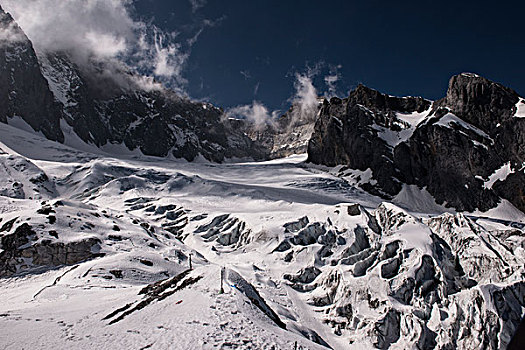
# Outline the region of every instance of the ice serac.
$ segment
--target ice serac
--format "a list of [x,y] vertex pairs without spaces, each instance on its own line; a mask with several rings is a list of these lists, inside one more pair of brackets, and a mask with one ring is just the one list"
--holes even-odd
[[0,6],[0,121],[7,124],[12,117],[20,117],[36,131],[40,131],[49,139],[62,142],[64,137],[59,124],[61,116],[61,111],[52,94],[45,79],[41,74],[38,59],[31,43],[20,27],[15,22],[9,13],[4,12]]
[[[329,166],[342,165],[362,171],[371,170],[372,177],[360,185],[363,189],[386,198],[391,198],[399,193],[405,184],[424,188],[435,198],[436,202],[463,211],[487,210],[496,207],[502,199],[506,199],[521,211],[525,211],[525,199],[524,194],[525,174],[523,170],[525,159],[525,119],[515,117],[520,96],[512,90],[471,73],[464,73],[451,78],[446,97],[433,103],[418,97],[392,97],[360,85],[345,99],[332,99],[324,104],[308,147],[308,161]],[[503,176],[495,176],[507,163],[510,170]]]
[[316,239],[306,242],[289,239],[289,244],[274,252],[290,268],[310,255],[312,265],[282,277],[293,289],[301,293],[326,324],[334,328],[334,333],[358,348],[409,348],[428,349],[505,348],[519,325],[525,303],[522,277],[522,249],[511,244],[522,231],[504,232],[490,231],[461,214],[445,214],[427,219],[416,218],[390,203],[384,203],[371,213],[361,207],[358,215],[347,216],[343,206],[334,212],[340,215],[324,222],[310,223],[301,229],[295,221],[286,227],[296,227],[296,232],[289,232],[298,238],[304,231],[317,232]]

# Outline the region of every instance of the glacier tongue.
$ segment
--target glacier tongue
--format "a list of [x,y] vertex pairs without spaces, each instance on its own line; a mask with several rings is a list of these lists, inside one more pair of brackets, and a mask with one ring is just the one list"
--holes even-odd
[[[0,290],[4,301],[0,306],[0,327],[9,330],[0,340],[5,348],[83,348],[95,346],[169,348],[293,348],[316,349],[379,348],[383,349],[504,348],[509,343],[525,311],[525,247],[524,218],[506,222],[504,216],[479,218],[466,213],[436,213],[439,207],[404,202],[414,196],[397,197],[395,206],[354,188],[351,184],[319,167],[305,165],[298,157],[259,163],[191,163],[138,156],[119,159],[74,150],[6,125],[0,125],[0,162],[3,179],[0,190]],[[225,273],[220,294],[222,269]]]

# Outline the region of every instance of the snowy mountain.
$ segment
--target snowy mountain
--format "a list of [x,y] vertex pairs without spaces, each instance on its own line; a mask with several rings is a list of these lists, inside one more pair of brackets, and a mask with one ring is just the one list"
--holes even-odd
[[0,74],[2,78],[0,84],[0,122],[7,123],[9,118],[20,117],[36,131],[41,131],[48,139],[63,142],[63,135],[60,129],[59,123],[61,115],[60,107],[48,87],[47,82],[40,72],[40,66],[35,54],[32,44],[10,15],[0,8],[0,45]]
[[525,213],[525,170],[525,120],[522,116],[525,106],[524,99],[512,90],[471,73],[464,73],[451,78],[446,97],[434,102],[415,97],[395,97],[383,94],[361,85],[345,99],[334,98],[324,103],[308,147],[309,161],[330,166],[345,165],[348,170],[342,171],[341,176],[356,175],[360,172],[370,172],[360,186],[386,199],[394,198],[411,185],[423,188],[434,197],[439,204],[462,211],[488,211],[506,200]]
[[240,129],[252,140],[264,150],[267,159],[274,159],[286,157],[296,154],[302,154],[307,152],[308,144],[314,130],[315,123],[318,117],[324,98],[318,98],[316,103],[306,106],[296,103],[293,104],[288,111],[269,123],[262,125],[255,124],[245,119],[237,119],[231,118],[226,121],[231,127]]
[[321,100],[306,114],[297,115],[298,105],[264,128],[254,128],[242,120],[224,119],[223,111],[209,104],[189,101],[162,87],[148,88],[129,71],[105,72],[115,67],[98,64],[90,72],[75,65],[66,52],[38,53],[11,17],[0,10],[0,149],[0,328],[0,345],[6,349],[34,348],[241,349],[440,349],[507,348],[525,313],[525,216],[523,212],[524,100],[511,90],[470,73],[453,77],[446,98],[433,102],[417,97],[398,98],[359,85],[346,99]]
[[20,38],[3,42],[0,54],[0,75],[2,79],[0,86],[0,96],[2,107],[0,121],[11,124],[13,119],[20,118],[36,131],[40,131],[49,139],[71,144],[72,140],[63,139],[71,128],[75,138],[79,138],[85,143],[99,147],[120,145],[129,150],[139,150],[142,154],[164,157],[168,156],[193,160],[200,156],[218,163],[226,158],[245,158],[260,159],[263,154],[247,136],[235,130],[227,128],[221,121],[222,111],[208,103],[197,103],[181,97],[159,85],[109,62],[93,62],[82,67],[73,63],[67,52],[35,52],[31,43],[9,14],[0,9],[1,23],[4,31],[15,34]]

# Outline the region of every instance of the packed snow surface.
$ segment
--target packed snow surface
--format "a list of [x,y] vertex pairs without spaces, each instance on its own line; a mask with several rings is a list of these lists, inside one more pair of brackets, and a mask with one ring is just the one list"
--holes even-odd
[[404,113],[396,113],[396,119],[402,122],[398,124],[400,131],[397,131],[384,127],[378,125],[374,125],[374,129],[378,130],[378,134],[390,147],[395,148],[399,144],[406,141],[411,137],[414,132],[416,128],[422,121],[426,119],[430,111],[430,106],[429,109],[422,112]]
[[484,183],[484,187],[490,189],[491,189],[495,182],[498,181],[504,181],[507,177],[509,174],[513,173],[510,162],[506,162],[508,163],[503,164],[500,168],[496,169],[493,174],[491,174],[488,180]]
[[[84,144],[82,149],[62,145],[8,125],[0,124],[0,296],[0,347],[6,349],[117,349],[206,349],[223,348],[250,349],[337,349],[454,347],[462,349],[505,347],[524,313],[524,216],[507,202],[490,212],[459,214],[437,204],[425,189],[407,186],[390,204],[359,189],[359,184],[370,174],[353,171],[338,177],[337,170],[307,165],[305,154],[266,162],[241,162],[220,164],[161,159],[107,149],[96,149]],[[79,147],[79,142],[66,132],[66,144]],[[423,116],[410,116],[411,124],[417,124]]]
[[515,117],[521,118],[525,118],[525,101],[524,99],[520,99],[516,106],[516,112]]

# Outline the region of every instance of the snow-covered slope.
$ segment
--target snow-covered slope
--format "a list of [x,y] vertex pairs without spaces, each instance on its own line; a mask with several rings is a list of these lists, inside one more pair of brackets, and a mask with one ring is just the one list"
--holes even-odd
[[[283,349],[362,348],[505,348],[525,312],[525,217],[510,205],[495,214],[485,213],[468,214],[444,213],[425,191],[409,188],[391,204],[360,190],[353,176],[339,176],[338,170],[304,164],[305,155],[258,163],[191,163],[134,155],[115,158],[98,149],[98,154],[78,151],[8,125],[0,124],[0,156],[2,177],[0,199],[0,328],[0,344],[4,349],[35,348],[128,348],[177,349],[200,348]],[[224,275],[221,293],[221,269]]]

